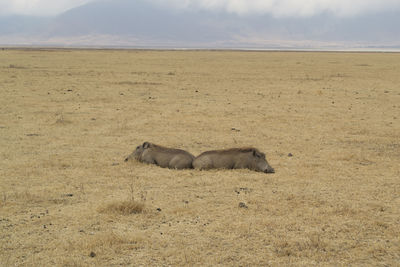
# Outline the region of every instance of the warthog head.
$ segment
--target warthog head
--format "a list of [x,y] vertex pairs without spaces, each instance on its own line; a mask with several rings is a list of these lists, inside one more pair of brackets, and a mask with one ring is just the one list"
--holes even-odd
[[263,172],[268,173],[274,173],[275,171],[269,164],[266,159],[265,154],[260,152],[257,150],[253,150],[253,152],[250,164],[252,169]]
[[149,142],[145,142],[141,145],[137,146],[135,150],[124,160],[126,161],[130,161],[128,160],[134,159],[139,160],[141,156],[145,149],[148,149],[150,147],[150,143]]

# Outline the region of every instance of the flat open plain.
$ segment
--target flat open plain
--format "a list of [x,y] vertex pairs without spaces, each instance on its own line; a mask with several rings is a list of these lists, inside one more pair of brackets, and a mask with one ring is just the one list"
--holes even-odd
[[[117,265],[148,266],[289,266],[399,266],[400,257],[400,53],[256,52],[221,51],[58,50],[6,50],[0,50],[0,265],[56,266],[113,266]],[[265,153],[276,174],[259,173],[246,170],[173,170],[122,160],[144,141],[185,149],[196,155],[205,150],[253,145]]]

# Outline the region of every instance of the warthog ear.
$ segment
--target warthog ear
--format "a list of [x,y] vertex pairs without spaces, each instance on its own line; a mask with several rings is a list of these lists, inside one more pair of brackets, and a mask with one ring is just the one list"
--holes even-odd
[[144,142],[142,146],[144,147],[142,148],[149,148],[150,147],[150,143],[148,142]]
[[258,157],[258,158],[261,157],[260,153],[258,153],[254,148],[253,152],[253,156]]

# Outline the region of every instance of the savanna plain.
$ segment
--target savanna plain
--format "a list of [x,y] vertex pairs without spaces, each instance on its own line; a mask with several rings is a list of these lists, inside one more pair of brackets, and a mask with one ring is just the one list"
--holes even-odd
[[[275,266],[400,266],[400,53],[273,52],[102,50],[33,49],[2,49],[0,53],[0,266],[7,266]],[[145,141],[187,150],[196,155],[206,150],[253,146],[266,153],[267,160],[276,172],[268,174],[245,170],[173,170],[135,162],[124,162],[124,158]]]

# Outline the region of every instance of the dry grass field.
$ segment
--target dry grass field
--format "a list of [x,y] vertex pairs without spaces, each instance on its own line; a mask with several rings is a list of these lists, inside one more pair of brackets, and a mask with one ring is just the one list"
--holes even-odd
[[[81,50],[5,50],[0,50],[0,265],[53,266],[286,266],[400,266],[400,54],[379,53],[189,51]],[[185,149],[196,155],[205,150],[247,146],[255,146],[265,153],[276,174],[259,173],[248,170],[172,170],[134,162],[124,162],[124,158],[144,141]]]

